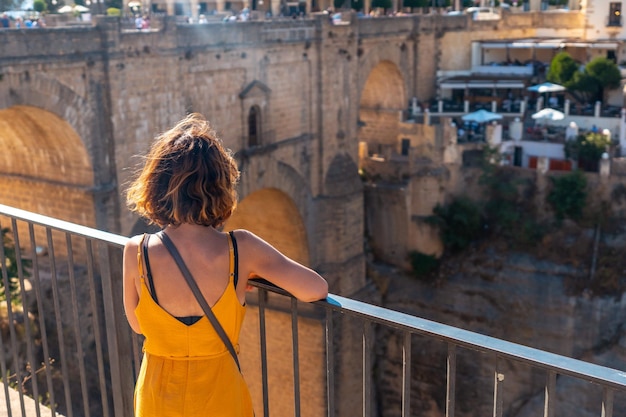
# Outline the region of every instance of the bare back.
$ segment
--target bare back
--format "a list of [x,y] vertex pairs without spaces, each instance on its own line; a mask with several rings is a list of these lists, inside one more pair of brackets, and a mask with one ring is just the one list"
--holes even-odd
[[[168,229],[167,233],[180,253],[185,263],[198,285],[209,305],[213,306],[220,298],[226,289],[229,282],[229,247],[226,233],[221,233],[211,228],[204,229],[205,233],[193,233],[177,228]],[[159,304],[172,315],[177,317],[190,316],[200,316],[204,314],[175,262],[161,241],[155,235],[149,239],[148,254],[151,272]],[[139,281],[135,281],[139,292]]]

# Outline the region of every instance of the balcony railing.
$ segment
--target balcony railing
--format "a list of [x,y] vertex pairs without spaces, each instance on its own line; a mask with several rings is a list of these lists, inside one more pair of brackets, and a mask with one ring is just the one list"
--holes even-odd
[[[15,244],[15,253],[0,251],[3,287],[9,289],[11,265],[16,267],[19,285],[9,303],[0,303],[1,371],[0,416],[5,406],[8,416],[49,415],[54,412],[69,416],[132,416],[133,385],[140,359],[140,339],[131,332],[123,315],[121,284],[122,247],[127,238],[0,205],[0,225]],[[446,360],[441,369],[445,416],[453,417],[465,395],[458,395],[461,380],[457,365],[460,352],[470,352],[491,357],[491,391],[494,417],[503,417],[507,408],[505,393],[512,382],[508,370],[522,366],[545,375],[544,417],[558,416],[557,379],[564,376],[598,388],[597,416],[612,417],[616,398],[626,398],[626,373],[620,371],[497,339],[336,295],[312,304],[299,303],[283,291],[263,282],[257,282],[258,301],[250,300],[249,307],[258,319],[258,349],[250,363],[259,363],[260,374],[248,383],[261,388],[256,412],[258,416],[372,416],[380,405],[374,403],[374,338],[382,330],[396,334],[400,343],[398,363],[401,368],[398,397],[402,416],[416,415],[411,409],[412,365],[421,359],[413,352],[417,339],[441,344]],[[301,360],[308,345],[299,329],[312,323],[319,328],[321,351],[316,363],[322,364],[317,381],[310,381],[301,370],[310,365]],[[270,344],[268,320],[279,309],[286,324],[291,356],[277,358],[267,350]],[[270,378],[277,359],[288,368],[292,380]],[[322,394],[316,397],[322,403],[313,414],[306,393],[315,383]],[[287,406],[288,411],[278,412],[273,405]],[[30,401],[35,405],[31,415],[27,410]],[[280,398],[272,400],[271,393],[280,392]],[[287,384],[277,391],[272,384]],[[348,371],[347,362],[358,365]],[[360,347],[346,345],[355,341]]]

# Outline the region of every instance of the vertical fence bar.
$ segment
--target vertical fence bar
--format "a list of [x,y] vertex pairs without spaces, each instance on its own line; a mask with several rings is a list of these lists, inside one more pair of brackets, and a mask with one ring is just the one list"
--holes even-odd
[[48,343],[47,330],[45,319],[44,309],[42,301],[43,297],[41,289],[41,284],[39,266],[36,243],[33,224],[29,222],[29,234],[32,245],[31,250],[33,262],[32,267],[32,274],[37,304],[40,332],[42,340],[43,360],[43,365],[45,370],[48,394],[52,415],[55,415],[56,405],[52,376],[52,366],[53,360],[50,356]]
[[455,411],[456,387],[456,363],[457,365],[456,357],[457,357],[455,344],[448,344],[447,365],[447,381],[446,404],[446,417],[454,417]]
[[601,417],[613,417],[613,405],[614,391],[612,388],[604,387],[603,389],[602,412]]
[[548,371],[547,374],[545,390],[544,411],[544,417],[554,417],[554,412],[555,404],[554,400],[556,397],[556,373],[553,371]]
[[[21,365],[17,352],[19,351],[15,326],[16,321],[15,320],[12,303],[12,296],[10,290],[10,277],[8,276],[7,259],[3,246],[0,258],[2,277],[5,295],[7,301],[6,305],[9,331],[9,335],[11,346],[11,350],[13,353],[13,362],[15,369],[13,370],[17,383],[20,387],[23,380]],[[25,405],[23,395],[23,390],[19,388],[19,398],[22,415],[25,415]],[[17,228],[12,224],[13,230],[13,236],[17,235]],[[1,234],[4,241],[4,230]],[[14,223],[16,219],[12,219],[12,223]],[[0,230],[2,230],[2,226],[0,224]]]
[[363,324],[362,343],[363,357],[362,368],[363,382],[362,380],[363,388],[362,386],[363,394],[363,417],[371,417],[371,349],[369,349],[371,334],[371,322],[366,319]]
[[493,417],[503,417],[503,409],[504,375],[500,371],[500,360],[499,356],[496,356],[496,361],[494,375],[494,396]]
[[142,355],[139,350],[140,341],[139,337],[136,333],[132,332],[131,338],[132,342],[132,347],[134,370],[134,379],[136,379],[139,374],[141,365]]
[[411,373],[412,351],[412,334],[407,331],[404,332],[403,355],[403,365],[402,388],[402,417],[410,417],[411,383]]
[[76,347],[76,361],[78,362],[79,374],[83,404],[84,417],[90,417],[89,406],[89,399],[87,385],[86,373],[84,361],[85,356],[82,344],[82,335],[80,329],[80,323],[78,311],[78,298],[76,288],[76,281],[74,264],[73,247],[70,233],[65,234],[66,239],[68,271],[70,288],[72,311],[72,317]]
[[291,300],[291,310],[292,332],[292,343],[293,361],[294,383],[294,417],[300,417],[301,414],[300,393],[299,358],[298,326],[298,304],[297,299],[292,297]]
[[100,394],[102,406],[102,417],[109,417],[108,390],[106,384],[104,365],[102,340],[101,340],[99,307],[96,295],[95,286],[95,274],[94,276],[95,264],[93,254],[93,249],[90,238],[85,238],[89,290],[92,309],[92,327],[94,331],[95,344],[97,364],[99,380]]
[[102,293],[106,331],[111,384],[111,392],[113,400],[113,413],[115,417],[133,416],[133,393],[134,381],[133,370],[127,361],[131,356],[131,332],[124,314],[122,295],[122,252],[118,249],[114,249],[105,242],[100,242],[97,246],[98,258],[100,270]]
[[[16,263],[18,279],[19,279],[20,295],[23,312],[23,319],[26,341],[28,363],[26,371],[30,376],[26,375],[24,380],[19,382],[19,387],[22,392],[26,378],[31,378],[33,398],[38,398],[39,394],[36,374],[38,365],[35,360],[33,344],[34,344],[30,323],[29,324],[30,316],[28,309],[29,304],[25,287],[25,274],[22,262],[23,263],[20,240],[16,219],[12,218],[11,223],[13,234],[13,239]],[[40,405],[38,401],[35,401],[35,411],[38,417],[40,414]],[[7,300],[11,299],[8,296]]]
[[327,417],[334,417],[335,413],[334,390],[334,363],[333,324],[332,309],[329,307],[326,308],[325,331],[326,357],[326,371],[327,393]]
[[269,417],[269,398],[268,391],[267,344],[265,314],[265,305],[267,293],[266,290],[259,288],[258,293],[259,307],[259,325],[260,337],[261,359],[263,401],[264,417]]
[[63,319],[60,308],[57,276],[56,259],[51,229],[47,228],[46,230],[48,247],[51,264],[51,279],[56,328],[59,345],[59,360],[61,364],[63,385],[66,404],[67,417],[73,417],[73,411],[67,364],[63,326]]
[[[12,410],[9,390],[8,371],[6,365],[6,361],[5,354],[3,346],[0,350],[0,373],[1,371],[0,379],[4,393],[5,402],[6,406],[7,413],[7,417],[12,417]],[[0,342],[4,345],[1,333],[0,334]]]

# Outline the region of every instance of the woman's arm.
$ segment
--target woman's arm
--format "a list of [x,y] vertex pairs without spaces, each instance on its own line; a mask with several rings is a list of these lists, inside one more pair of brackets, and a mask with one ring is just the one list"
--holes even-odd
[[141,236],[135,236],[128,241],[124,248],[123,261],[123,296],[124,308],[127,319],[130,326],[136,333],[141,334],[140,326],[135,314],[135,309],[138,305],[139,297],[137,282],[139,282],[139,273],[137,259],[137,250]]
[[241,271],[247,277],[260,277],[265,279],[287,291],[301,301],[310,302],[326,298],[328,294],[328,285],[326,280],[313,270],[290,259],[261,238],[246,230],[237,230],[235,234],[240,251],[240,256],[239,260]]

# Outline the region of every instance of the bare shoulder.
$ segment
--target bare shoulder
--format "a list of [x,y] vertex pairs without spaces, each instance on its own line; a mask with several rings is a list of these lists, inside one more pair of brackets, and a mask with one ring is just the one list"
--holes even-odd
[[126,254],[134,252],[136,252],[140,243],[142,240],[144,235],[142,234],[130,237],[126,243],[124,249],[124,253]]
[[248,230],[244,229],[236,229],[232,231],[238,243],[249,244],[254,244],[254,242],[262,242],[263,240],[258,236],[252,232]]

